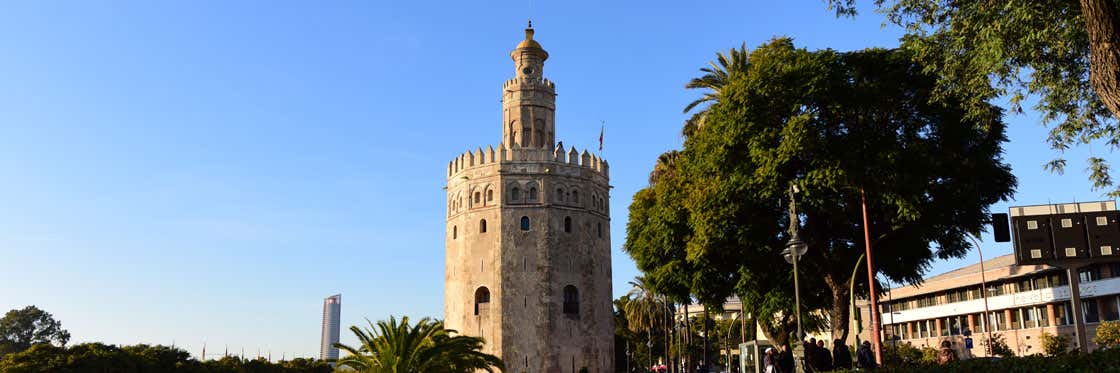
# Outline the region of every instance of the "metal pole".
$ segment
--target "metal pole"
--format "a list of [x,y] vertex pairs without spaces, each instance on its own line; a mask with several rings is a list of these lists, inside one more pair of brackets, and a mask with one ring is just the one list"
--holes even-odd
[[981,248],[978,240],[972,236],[967,236],[972,239],[976,246],[980,261],[980,268],[982,291],[982,296],[984,303],[984,316],[982,322],[984,323],[986,332],[988,336],[988,357],[993,356],[992,335],[990,317],[991,319],[988,303],[985,268],[984,265],[984,261]]
[[854,301],[854,284],[859,267],[863,260],[865,254],[861,253],[853,269],[850,282],[849,297],[850,295],[850,316],[851,322],[849,326],[850,329],[854,323],[855,329],[855,344],[858,348],[860,344],[860,339],[859,334],[861,330],[861,326],[855,318],[856,314],[856,307]]
[[1087,335],[1085,329],[1085,323],[1081,299],[1080,301],[1079,276],[1076,266],[1069,266],[1066,269],[1069,280],[1073,317],[1075,322],[1075,329],[1077,336],[1080,352],[1085,353],[1089,352]]
[[880,337],[877,296],[874,285],[874,269],[869,229],[866,200],[865,192],[862,186],[860,190],[861,196],[861,200],[865,243],[865,247],[868,271],[869,290],[871,305],[871,312],[869,312],[871,317],[871,339],[877,364],[882,365],[882,357]]

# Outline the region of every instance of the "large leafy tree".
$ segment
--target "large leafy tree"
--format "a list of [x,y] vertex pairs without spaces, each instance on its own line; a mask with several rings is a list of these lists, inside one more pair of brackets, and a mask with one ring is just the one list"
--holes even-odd
[[0,321],[0,356],[6,353],[19,352],[27,349],[36,344],[54,344],[62,347],[69,341],[70,335],[51,314],[32,305],[21,309],[8,311]]
[[[1014,110],[1020,110],[1018,102],[1029,95],[1039,99],[1035,107],[1043,116],[1044,123],[1054,123],[1046,142],[1059,153],[1077,144],[1106,143],[1110,152],[1120,146],[1120,129],[1116,126],[1120,113],[1120,0],[874,0],[880,11],[889,21],[905,28],[904,47],[911,50],[927,71],[939,74],[939,95],[949,98],[960,92],[974,93],[963,103],[974,111],[985,112],[986,97],[993,95],[1009,95]],[[1114,187],[1106,159],[1098,154],[1090,154],[1088,172],[1094,188],[1107,190],[1112,197],[1120,196],[1120,187]],[[839,15],[855,15],[856,0],[827,0]],[[1053,171],[1063,172],[1066,162],[1060,155],[1046,166]]]
[[387,321],[370,322],[366,330],[353,325],[350,329],[362,343],[356,348],[343,344],[335,345],[351,354],[338,360],[339,365],[359,372],[376,373],[470,373],[482,370],[489,372],[500,371],[504,369],[503,363],[498,357],[481,352],[484,342],[481,338],[461,335],[455,335],[455,330],[445,329],[442,322],[424,318],[411,325],[407,316],[398,321],[394,316]]
[[[802,263],[801,289],[803,320],[811,331],[819,320],[804,310],[826,308],[835,338],[847,337],[850,270],[864,250],[860,209],[861,191],[866,189],[876,269],[896,282],[918,282],[933,259],[963,256],[968,247],[964,236],[981,231],[989,205],[1010,196],[1016,181],[1001,158],[1001,144],[1006,140],[1000,110],[990,104],[986,113],[970,113],[954,104],[968,98],[933,99],[937,77],[924,73],[905,51],[877,49],[845,53],[797,49],[789,39],[776,39],[752,52],[745,72],[732,78],[708,113],[704,128],[688,138],[676,163],[671,191],[661,191],[663,180],[635,195],[626,248],[643,270],[670,285],[683,284],[704,303],[715,304],[736,293],[753,315],[775,315],[771,321],[759,316],[760,325],[770,339],[783,343],[792,327],[792,283],[788,264],[778,254],[788,236],[788,189],[797,184],[803,192],[797,196],[802,236],[811,248]],[[674,268],[688,268],[688,274],[670,275]],[[665,232],[657,232],[659,227],[676,227]]]

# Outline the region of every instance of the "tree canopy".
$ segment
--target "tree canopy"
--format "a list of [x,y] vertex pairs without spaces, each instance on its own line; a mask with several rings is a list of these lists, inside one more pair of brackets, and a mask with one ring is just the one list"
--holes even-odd
[[52,315],[31,304],[23,309],[15,309],[8,311],[0,321],[0,357],[7,353],[23,351],[36,344],[54,344],[58,346],[63,346],[69,341],[70,335]]
[[[1020,102],[1029,95],[1038,98],[1035,108],[1041,113],[1044,123],[1053,124],[1046,142],[1060,155],[1045,166],[1052,171],[1063,172],[1066,162],[1060,153],[1073,146],[1103,142],[1108,153],[1120,146],[1120,129],[1116,126],[1120,113],[1120,0],[1033,0],[1029,1],[875,0],[875,4],[888,21],[904,28],[907,34],[903,40],[903,47],[911,51],[927,72],[939,75],[937,97],[950,97],[965,92],[967,100],[962,103],[974,111],[986,112],[986,100],[994,96],[1008,95],[1014,111],[1020,110]],[[1087,172],[1095,190],[1106,190],[1111,197],[1120,196],[1120,189],[1110,177],[1110,165],[1096,148],[1091,150]],[[829,6],[842,16],[856,15],[856,0],[828,0]]]
[[872,49],[845,53],[799,49],[788,39],[776,39],[751,52],[743,73],[732,76],[707,112],[704,126],[688,137],[672,168],[633,198],[625,248],[657,290],[670,294],[691,294],[707,305],[719,305],[731,294],[738,294],[752,315],[775,315],[774,320],[758,319],[768,337],[781,343],[792,327],[792,273],[779,253],[788,237],[787,192],[792,184],[803,190],[797,197],[801,236],[809,244],[809,252],[802,260],[801,290],[803,319],[809,331],[824,321],[804,310],[828,308],[833,335],[843,339],[847,335],[850,270],[864,249],[860,205],[860,191],[866,191],[877,270],[896,282],[919,282],[933,259],[963,256],[967,249],[966,235],[979,233],[987,219],[988,206],[1010,196],[1016,181],[1001,157],[1005,137],[1001,110],[989,104],[985,112],[967,112],[956,104],[965,99],[948,96],[934,101],[936,77],[923,71],[905,50]]
[[67,347],[61,347],[49,344],[37,344],[22,352],[9,354],[0,359],[0,371],[7,373],[56,372],[103,372],[126,373],[156,373],[173,372],[196,373],[331,373],[334,369],[323,360],[295,359],[273,363],[263,359],[250,360],[229,356],[214,360],[200,361],[193,359],[187,351],[173,347],[144,345],[120,346],[97,343],[85,343]]

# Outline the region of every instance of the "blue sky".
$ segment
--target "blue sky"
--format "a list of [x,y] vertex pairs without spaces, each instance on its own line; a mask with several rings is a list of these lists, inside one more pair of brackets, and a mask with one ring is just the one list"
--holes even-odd
[[[684,2],[683,1],[431,2],[116,1],[111,3],[42,1],[9,3],[0,14],[0,221],[0,311],[34,303],[56,315],[77,341],[177,344],[198,355],[205,342],[209,353],[271,351],[274,356],[317,356],[322,298],[343,293],[343,326],[399,315],[442,317],[444,178],[447,162],[462,151],[500,141],[500,85],[514,73],[508,53],[522,37],[526,19],[532,16],[539,40],[551,55],[544,74],[557,83],[557,139],[582,148],[595,148],[601,120],[607,122],[605,157],[611,162],[614,289],[620,295],[637,272],[621,248],[630,196],[643,186],[656,155],[680,145],[681,108],[698,94],[681,88],[715,53],[746,42],[751,48],[775,36],[792,36],[800,47],[846,50],[897,45],[898,30],[867,8],[858,19],[835,19],[821,0]],[[1046,132],[1035,113],[1011,116],[1007,157],[1020,181],[1016,201],[995,206],[1103,199],[1085,180],[1083,159],[1090,148],[1073,149],[1066,176],[1048,174],[1040,166],[1054,154],[1042,144]],[[931,274],[976,261],[973,256],[935,264]],[[986,257],[1010,253],[1008,244],[989,243]],[[1097,155],[1113,161],[1116,156],[1097,146]]]

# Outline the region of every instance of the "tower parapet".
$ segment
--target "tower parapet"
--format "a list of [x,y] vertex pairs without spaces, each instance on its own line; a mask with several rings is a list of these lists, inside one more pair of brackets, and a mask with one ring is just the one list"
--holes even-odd
[[464,152],[448,163],[447,178],[453,179],[461,173],[476,167],[498,164],[513,164],[525,162],[554,164],[557,169],[563,167],[587,169],[609,179],[609,163],[597,155],[593,154],[586,150],[580,152],[573,146],[567,153],[558,147],[552,151],[536,148],[522,148],[518,147],[508,148],[499,143],[497,152],[489,145],[485,151],[480,148],[476,150]]

